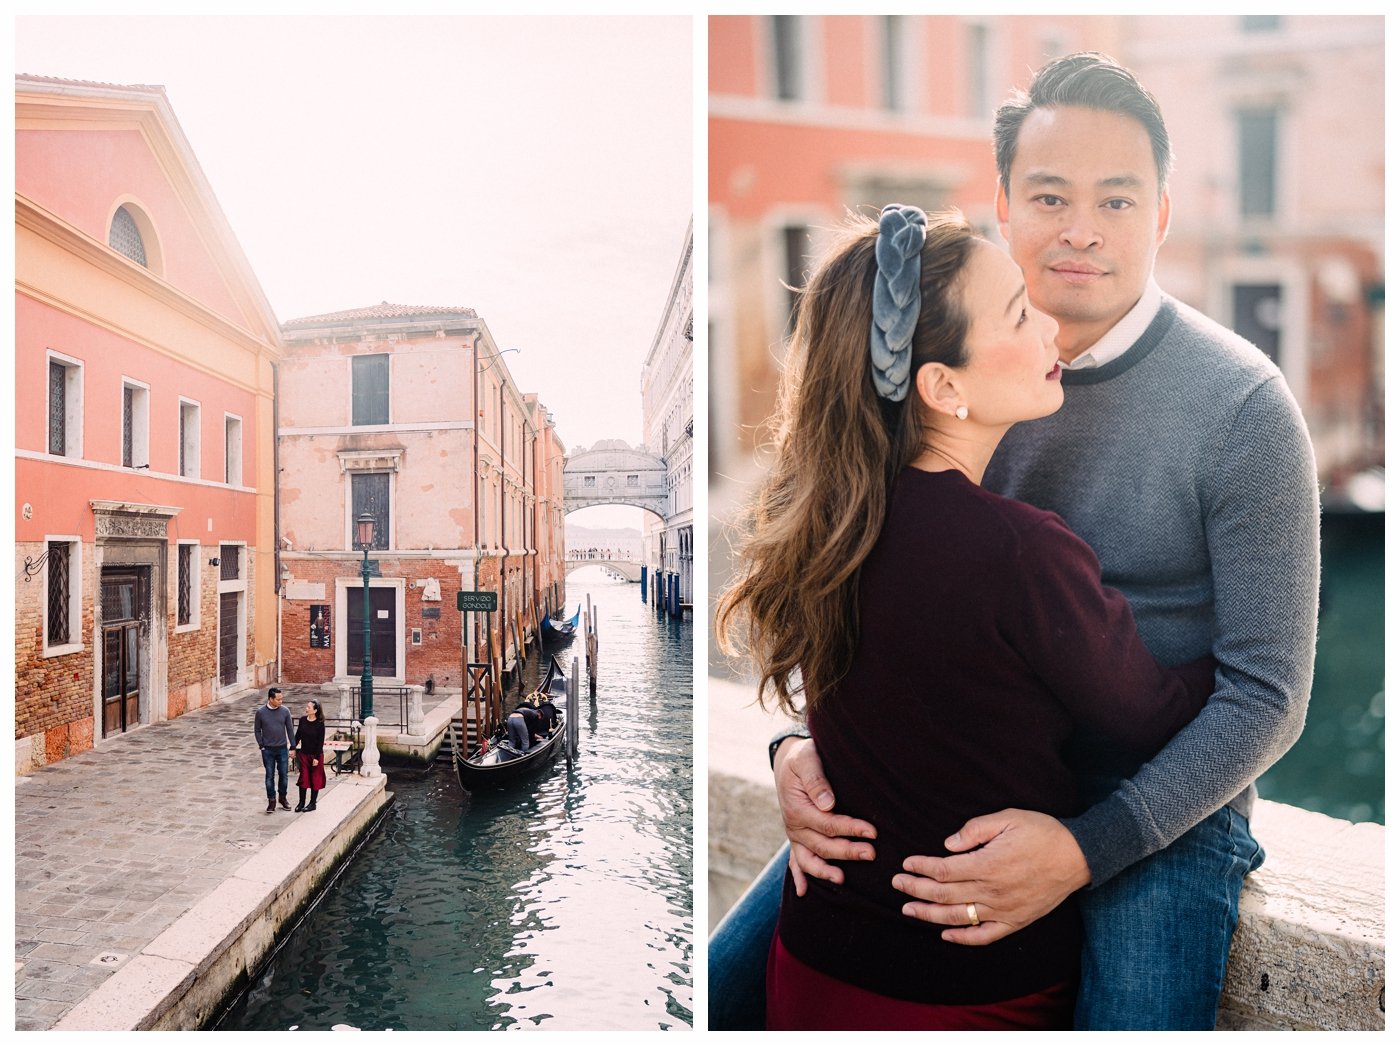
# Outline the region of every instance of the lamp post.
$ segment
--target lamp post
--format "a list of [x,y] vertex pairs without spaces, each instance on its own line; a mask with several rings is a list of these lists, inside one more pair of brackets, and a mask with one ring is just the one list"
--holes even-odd
[[373,715],[373,687],[371,665],[371,643],[370,568],[368,552],[374,541],[375,517],[367,512],[357,517],[356,530],[357,543],[363,550],[361,573],[363,588],[363,653],[361,683],[361,719],[367,719]]

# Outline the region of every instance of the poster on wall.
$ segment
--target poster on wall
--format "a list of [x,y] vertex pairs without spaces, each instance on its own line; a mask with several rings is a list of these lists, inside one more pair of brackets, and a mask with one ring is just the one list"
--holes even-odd
[[313,604],[310,608],[310,648],[327,648],[331,647],[330,632],[330,606],[325,604]]

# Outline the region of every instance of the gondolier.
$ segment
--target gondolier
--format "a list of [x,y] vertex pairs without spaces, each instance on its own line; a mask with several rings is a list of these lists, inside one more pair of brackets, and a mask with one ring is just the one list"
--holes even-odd
[[[508,716],[505,723],[487,743],[482,751],[465,756],[459,751],[453,755],[459,783],[466,790],[515,777],[534,767],[544,766],[562,748],[566,732],[567,715],[560,711],[551,730],[534,704],[523,705]],[[534,693],[534,699],[541,702],[548,701],[556,708],[567,703],[569,682],[557,659],[551,657],[549,671]],[[533,726],[528,721],[526,710],[537,720]],[[531,743],[537,731],[543,740]]]

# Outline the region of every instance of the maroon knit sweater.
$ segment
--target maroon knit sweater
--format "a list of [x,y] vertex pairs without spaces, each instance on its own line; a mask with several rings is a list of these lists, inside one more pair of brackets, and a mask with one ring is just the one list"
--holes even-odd
[[842,813],[868,820],[878,828],[875,861],[843,863],[846,883],[838,888],[813,879],[807,897],[797,898],[789,875],[777,932],[791,954],[824,973],[887,996],[932,1003],[977,1004],[1019,997],[1076,976],[1082,937],[1073,898],[1042,919],[986,948],[943,943],[938,927],[906,917],[899,910],[910,899],[890,886],[906,856],[948,854],[941,842],[972,816],[1018,807],[1066,817],[1082,809],[1065,755],[1072,732],[1089,731],[1146,758],[1196,715],[1212,691],[1215,662],[1209,657],[1174,670],[1161,667],[1141,644],[1128,605],[1118,592],[1101,587],[1098,558],[1056,515],[985,491],[956,471],[929,473],[910,468],[896,482],[881,537],[861,570],[859,596],[860,640],[852,669],[807,719]]

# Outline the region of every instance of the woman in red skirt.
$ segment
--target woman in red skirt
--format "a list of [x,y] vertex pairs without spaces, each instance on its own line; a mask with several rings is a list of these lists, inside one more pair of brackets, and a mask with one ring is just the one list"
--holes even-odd
[[[294,812],[312,811],[316,809],[317,793],[325,788],[324,753],[325,724],[319,703],[315,701],[308,701],[304,717],[299,722],[295,740],[299,776],[298,783],[299,801]],[[305,800],[309,789],[310,803]]]

